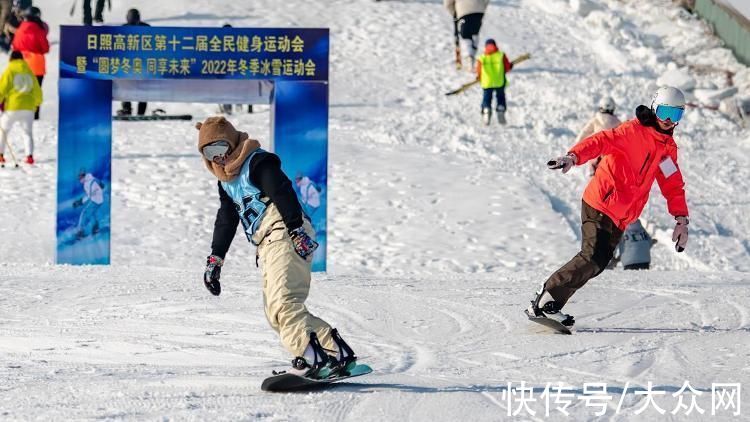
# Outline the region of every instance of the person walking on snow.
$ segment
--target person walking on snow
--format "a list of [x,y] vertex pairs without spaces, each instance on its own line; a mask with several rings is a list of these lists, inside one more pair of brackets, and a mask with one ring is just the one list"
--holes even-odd
[[[610,97],[604,97],[599,101],[598,110],[594,116],[588,121],[576,138],[575,144],[586,138],[596,133],[619,126],[621,122],[614,114],[616,106],[614,100]],[[602,157],[600,156],[588,162],[588,168],[589,176],[593,177],[596,169]]]
[[481,28],[483,17],[490,0],[444,0],[443,2],[450,15],[454,18],[457,31],[461,38],[461,42],[464,46],[464,51],[468,52],[468,60],[471,65],[473,70],[474,62],[478,49],[479,33]]
[[604,157],[584,192],[582,202],[582,243],[580,252],[545,281],[526,311],[530,315],[554,319],[567,326],[572,326],[575,322],[573,316],[562,313],[563,308],[573,294],[605,269],[611,259],[625,228],[639,217],[648,199],[651,187],[656,180],[667,203],[669,213],[674,216],[676,221],[672,239],[678,252],[683,252],[688,240],[688,208],[686,203],[683,178],[677,163],[677,147],[672,133],[684,114],[685,99],[681,90],[671,87],[661,87],[656,92],[649,107],[642,105],[637,107],[635,118],[613,129],[603,131],[586,138],[574,145],[567,154],[547,163],[550,169],[561,169],[565,174],[575,165],[580,165],[599,156]]
[[[212,117],[196,125],[199,131],[198,149],[208,170],[218,179],[219,209],[215,220],[211,254],[208,258],[204,276],[204,284],[211,293],[218,296],[221,292],[220,279],[221,268],[236,231],[237,224],[241,221],[247,238],[256,248],[256,264],[260,262],[263,275],[263,293],[265,313],[270,326],[280,335],[282,343],[295,357],[292,361],[292,373],[314,378],[323,378],[348,371],[356,365],[356,356],[337,331],[326,322],[310,313],[304,304],[310,288],[312,256],[318,245],[314,238],[315,233],[308,218],[304,215],[290,180],[282,171],[279,157],[260,148],[258,141],[249,138],[247,133],[237,131],[232,124],[223,117]],[[337,356],[328,356],[329,351]]]
[[[46,73],[46,65],[45,56],[49,51],[49,43],[47,37],[49,30],[48,25],[41,20],[41,10],[36,7],[32,7],[25,13],[24,20],[17,29],[12,45],[13,49],[21,52],[25,60],[36,77],[40,86]],[[39,119],[39,107],[36,108],[34,117],[36,121]]]
[[79,217],[79,222],[77,227],[76,238],[81,239],[86,236],[86,230],[91,226],[90,234],[95,234],[99,232],[99,223],[98,221],[99,211],[104,201],[104,194],[101,182],[94,177],[91,173],[87,173],[84,169],[79,172],[79,180],[84,190],[84,196],[73,202],[73,208],[84,207]]
[[34,164],[33,151],[33,129],[34,112],[42,101],[42,92],[37,79],[25,61],[21,52],[13,51],[10,56],[9,64],[0,78],[0,103],[4,103],[4,112],[0,118],[0,163],[5,163],[4,152],[6,145],[9,141],[8,134],[15,123],[20,123],[23,130],[27,134],[25,163]]
[[507,79],[506,74],[513,68],[512,64],[504,53],[498,49],[496,43],[492,38],[485,41],[485,49],[484,54],[477,59],[476,76],[483,90],[483,97],[481,107],[481,111],[484,124],[489,126],[491,118],[493,94],[496,98],[496,104],[497,119],[500,124],[506,124],[505,114],[506,108],[505,88],[507,85]]

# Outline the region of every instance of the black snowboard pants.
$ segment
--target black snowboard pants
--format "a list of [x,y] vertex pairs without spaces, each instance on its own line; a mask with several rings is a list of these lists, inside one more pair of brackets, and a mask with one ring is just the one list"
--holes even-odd
[[92,20],[92,13],[91,0],[83,0],[83,13],[84,11],[83,24],[86,25],[91,26],[94,21],[99,22],[103,22],[103,13],[105,2],[104,0],[96,0],[95,7],[95,12]]
[[568,262],[549,277],[545,284],[544,288],[554,299],[561,306],[565,305],[571,296],[591,279],[597,276],[604,270],[611,259],[623,233],[608,216],[582,201],[581,219],[582,223],[582,238],[581,251]]
[[472,13],[466,15],[459,18],[457,22],[457,26],[458,32],[463,39],[471,39],[479,34],[481,27],[484,13]]

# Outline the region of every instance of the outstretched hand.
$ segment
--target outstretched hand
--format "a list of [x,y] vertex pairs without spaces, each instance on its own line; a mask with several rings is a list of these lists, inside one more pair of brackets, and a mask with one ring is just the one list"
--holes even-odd
[[552,170],[562,169],[562,173],[565,174],[576,164],[577,160],[576,156],[571,153],[570,154],[556,158],[547,162],[547,167]]
[[672,241],[675,242],[675,248],[677,252],[684,252],[688,239],[688,227],[689,222],[687,217],[680,216],[676,218],[676,222],[675,227],[673,232]]

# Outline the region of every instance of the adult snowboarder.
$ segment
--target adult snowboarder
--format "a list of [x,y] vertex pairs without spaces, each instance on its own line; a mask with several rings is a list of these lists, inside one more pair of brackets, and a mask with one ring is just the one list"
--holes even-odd
[[[595,114],[586,124],[576,138],[575,144],[590,136],[601,131],[614,128],[620,125],[621,121],[614,114],[616,107],[615,101],[611,97],[605,96],[600,99],[598,106],[598,110]],[[588,168],[589,176],[593,177],[596,169],[602,157],[600,156],[588,162]]]
[[78,177],[84,191],[84,195],[80,198],[72,203],[73,208],[83,207],[79,218],[79,222],[77,227],[76,238],[81,239],[87,235],[87,231],[90,227],[88,234],[96,234],[100,230],[98,218],[100,209],[104,201],[104,194],[101,182],[94,177],[93,174],[89,173],[82,169],[79,173]]
[[476,73],[476,77],[480,82],[483,92],[483,97],[481,107],[481,111],[484,124],[489,126],[491,118],[493,94],[496,98],[496,105],[495,110],[497,114],[497,119],[500,124],[506,124],[505,113],[507,108],[506,104],[505,89],[507,85],[507,79],[506,74],[513,68],[513,64],[509,61],[506,55],[498,49],[495,40],[489,38],[485,43],[485,51],[477,60]]
[[19,123],[27,136],[26,145],[26,164],[34,164],[33,151],[34,144],[33,137],[33,128],[34,112],[42,101],[42,92],[36,77],[25,61],[21,52],[13,51],[10,56],[10,60],[7,67],[0,78],[0,103],[4,103],[5,110],[0,119],[0,163],[5,163],[4,152],[6,144],[9,140],[8,133],[15,124]]
[[[256,262],[260,262],[263,273],[263,293],[266,317],[272,328],[280,335],[282,343],[295,357],[290,372],[312,378],[324,378],[345,372],[356,365],[356,357],[352,350],[328,323],[310,313],[304,304],[310,288],[312,255],[318,246],[314,238],[315,232],[302,210],[290,180],[282,171],[279,157],[261,149],[258,141],[249,138],[247,133],[237,131],[232,124],[223,117],[212,117],[196,125],[199,130],[198,147],[207,168],[218,180],[220,205],[215,221],[211,254],[208,258],[204,276],[204,284],[211,293],[218,296],[221,292],[220,279],[221,268],[235,233],[237,225],[241,221],[248,240],[257,247]],[[338,356],[328,356],[329,350]]]
[[[444,5],[450,15],[454,18],[457,31],[460,36],[464,49],[468,54],[468,60],[472,67],[471,70],[474,71],[474,63],[478,48],[479,33],[481,28],[483,17],[490,0],[444,0]],[[457,61],[457,65],[460,67],[461,63]]]
[[[122,26],[151,26],[147,23],[142,21],[140,13],[138,9],[133,8],[128,10],[126,18],[126,23]],[[132,115],[132,105],[130,101],[120,103],[122,108],[116,112],[118,116],[128,116]],[[147,107],[147,102],[138,102],[137,109],[137,114],[141,116],[145,115]]]
[[683,252],[688,240],[688,209],[685,197],[684,183],[677,161],[677,146],[673,138],[673,132],[684,113],[685,101],[683,93],[678,89],[671,87],[661,87],[656,92],[649,107],[642,105],[637,107],[635,118],[613,129],[603,131],[582,140],[571,148],[568,154],[546,163],[550,169],[561,169],[565,174],[575,165],[585,163],[599,156],[604,157],[584,193],[582,203],[582,250],[566,264],[550,276],[540,288],[527,311],[528,315],[553,319],[568,327],[574,324],[573,316],[562,313],[562,309],[573,294],[605,269],[611,259],[625,228],[639,217],[647,201],[651,187],[655,179],[667,201],[669,213],[675,217],[676,222],[672,239],[676,244],[676,252]]

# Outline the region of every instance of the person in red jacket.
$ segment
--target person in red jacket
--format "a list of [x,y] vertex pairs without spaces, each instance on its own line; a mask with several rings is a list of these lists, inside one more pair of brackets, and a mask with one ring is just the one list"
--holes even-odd
[[[47,37],[49,30],[47,24],[41,20],[41,12],[39,8],[35,7],[31,7],[24,12],[24,20],[18,28],[13,39],[12,46],[14,51],[20,51],[23,55],[24,59],[28,64],[41,86],[46,70],[45,54],[49,53],[49,43]],[[35,115],[35,120],[39,120],[39,107],[36,108]]]
[[560,312],[570,297],[588,281],[601,273],[611,259],[625,228],[639,217],[648,199],[651,188],[655,179],[667,201],[669,213],[675,217],[676,223],[672,239],[676,244],[676,252],[683,252],[688,240],[688,208],[686,203],[683,178],[677,163],[677,146],[673,138],[673,132],[684,112],[685,100],[682,91],[672,87],[661,87],[656,92],[649,107],[642,105],[636,109],[636,118],[626,122],[615,128],[599,132],[580,141],[565,155],[547,163],[550,169],[561,169],[564,174],[575,165],[581,165],[599,156],[603,157],[597,170],[585,190],[582,202],[582,245],[579,253],[547,279],[526,311],[530,316],[542,316],[556,320],[569,327],[574,324],[573,316]]

